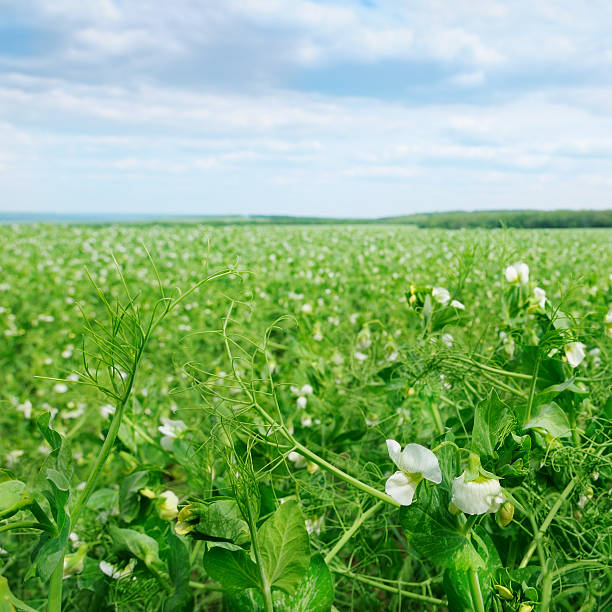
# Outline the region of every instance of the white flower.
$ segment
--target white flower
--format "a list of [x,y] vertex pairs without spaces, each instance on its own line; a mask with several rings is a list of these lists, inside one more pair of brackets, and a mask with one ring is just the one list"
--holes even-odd
[[451,307],[461,310],[465,310],[465,305],[459,301],[455,299],[453,299],[450,304]]
[[447,289],[439,287],[434,287],[431,294],[434,300],[444,306],[450,301],[450,294]]
[[26,400],[21,404],[16,407],[17,411],[21,411],[26,419],[30,419],[32,415],[32,409],[33,407],[31,402],[28,398],[28,400]]
[[158,427],[159,432],[163,434],[163,436],[160,441],[161,446],[166,450],[171,450],[173,442],[173,439],[177,438],[183,431],[187,429],[187,425],[181,420],[174,420],[163,417],[160,419],[163,425]]
[[387,479],[385,486],[385,492],[401,505],[411,505],[417,486],[424,478],[438,485],[442,481],[442,476],[437,457],[432,451],[418,444],[413,443],[406,445],[402,452],[400,444],[394,440],[386,440],[387,446],[390,457],[399,470]]
[[357,335],[356,348],[360,350],[364,350],[370,347],[372,343],[371,335],[370,331],[368,327],[364,327]]
[[465,480],[465,471],[460,476],[454,479],[452,485],[452,496],[451,501],[458,509],[467,514],[472,515],[490,513],[495,513],[499,508],[505,499],[501,491],[501,486],[498,479],[479,476],[474,480],[467,482]]
[[536,302],[538,303],[539,307],[543,309],[545,307],[546,299],[546,294],[545,290],[544,290],[539,287],[535,287],[533,291],[533,296]]
[[305,409],[307,405],[307,399],[305,396],[301,396],[297,398],[297,408],[300,409]]
[[159,495],[159,498],[163,499],[163,502],[160,508],[160,515],[162,519],[167,520],[173,520],[178,514],[178,508],[179,498],[170,490],[166,490]]
[[522,262],[518,262],[509,266],[505,270],[505,277],[507,281],[514,284],[518,282],[524,284],[528,283],[529,279],[529,269],[528,265]]
[[121,570],[117,569],[114,565],[105,561],[100,561],[99,566],[100,570],[106,575],[116,580],[118,579],[125,578],[131,575],[136,564],[136,559],[131,559],[127,566]]
[[68,387],[66,384],[62,383],[58,383],[53,386],[53,391],[57,393],[61,393],[62,394],[67,392],[68,391]]
[[444,333],[442,337],[442,341],[447,347],[451,348],[453,345],[454,339],[451,333]]
[[321,516],[315,519],[305,519],[305,523],[306,529],[309,535],[315,534],[320,535],[322,524],[323,524],[324,516]]
[[379,424],[380,420],[377,414],[373,413],[368,414],[365,419],[366,425],[371,426],[375,426]]
[[301,396],[302,395],[312,395],[313,393],[313,389],[311,385],[310,384],[306,384],[304,385],[303,385],[300,391]]
[[313,308],[311,304],[306,303],[301,306],[301,311],[306,314],[311,314],[313,310]]
[[181,420],[174,420],[163,417],[160,419],[163,425],[158,427],[158,429],[164,436],[172,438],[176,438],[180,435],[182,431],[186,430],[187,428],[186,424]]
[[103,419],[108,419],[108,417],[115,413],[115,408],[113,405],[109,404],[105,404],[105,405],[100,406],[99,410],[101,415]]
[[367,355],[359,351],[357,351],[354,353],[354,357],[359,361],[365,361],[368,357]]
[[16,449],[7,453],[5,457],[6,464],[9,468],[15,466],[19,462],[20,458],[24,455],[24,451],[20,449]]
[[311,416],[305,413],[301,416],[300,420],[301,426],[307,428],[312,427],[313,423],[313,420]]
[[586,345],[580,342],[573,342],[568,344],[564,346],[565,355],[570,366],[573,368],[577,367],[583,360],[585,356],[585,351]]
[[604,319],[604,323],[606,332],[606,335],[610,338],[612,338],[612,308],[611,308],[606,315]]
[[308,463],[305,457],[296,451],[292,451],[287,455],[287,459],[292,462],[297,469],[304,468]]

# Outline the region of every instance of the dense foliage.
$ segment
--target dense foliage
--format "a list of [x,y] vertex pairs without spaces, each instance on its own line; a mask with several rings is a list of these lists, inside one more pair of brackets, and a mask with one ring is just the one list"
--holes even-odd
[[611,434],[612,402],[612,256],[610,231],[421,230],[406,226],[110,226],[7,225],[0,228],[1,427],[0,451],[0,610],[273,610],[280,611],[371,610],[604,610],[612,608]]

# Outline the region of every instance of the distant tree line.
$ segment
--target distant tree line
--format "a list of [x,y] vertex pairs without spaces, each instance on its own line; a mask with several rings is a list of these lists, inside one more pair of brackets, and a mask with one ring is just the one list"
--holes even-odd
[[474,227],[493,228],[507,227],[516,228],[563,228],[612,227],[612,210],[581,210],[527,211],[487,211],[439,213],[421,214],[383,219],[379,221],[390,223],[410,223],[425,228],[441,228],[454,229]]

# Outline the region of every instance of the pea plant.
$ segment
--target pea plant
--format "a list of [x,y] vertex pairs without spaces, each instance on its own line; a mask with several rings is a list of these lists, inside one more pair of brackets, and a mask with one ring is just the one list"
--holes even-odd
[[[453,288],[406,282],[393,332],[384,318],[362,315],[358,329],[327,344],[325,325],[305,302],[297,315],[280,306],[258,325],[250,272],[234,266],[193,281],[186,291],[168,290],[151,258],[156,291],[138,293],[119,270],[119,290],[108,295],[92,280],[100,309],[95,316],[84,306],[81,363],[74,376],[50,382],[100,394],[102,425],[96,430],[83,417],[68,431],[56,424],[58,417],[45,410],[35,419],[46,455],[32,478],[17,478],[10,466],[0,473],[0,533],[23,546],[24,554],[10,553],[20,566],[5,564],[0,577],[0,606],[7,610],[211,610],[279,612],[386,609],[403,610],[500,611],[603,610],[612,605],[610,493],[612,399],[608,364],[588,346],[606,346],[612,336],[612,317],[604,302],[590,301],[588,313],[580,319],[566,308],[576,287],[551,297],[530,278],[529,266],[521,261],[499,267],[500,285],[494,308],[480,313],[466,305],[465,280],[474,268],[459,270]],[[167,416],[149,402],[138,381],[164,386],[164,374],[155,358],[160,351],[181,374],[171,396],[177,404]],[[186,328],[174,353],[166,351],[178,319],[194,298],[215,300],[208,328]],[[486,330],[472,324],[478,315],[488,320]],[[364,286],[360,300],[372,300]],[[176,415],[180,402],[190,408]]]

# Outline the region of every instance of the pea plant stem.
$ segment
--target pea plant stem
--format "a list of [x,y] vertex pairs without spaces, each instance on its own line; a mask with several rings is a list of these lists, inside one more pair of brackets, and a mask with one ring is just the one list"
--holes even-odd
[[534,537],[528,549],[519,565],[519,569],[526,567],[533,554],[536,549],[538,542],[542,537],[546,531],[563,503],[569,496],[572,490],[581,479],[581,475],[576,475],[567,485],[551,508],[548,514],[540,527],[534,535]]
[[471,568],[469,571],[470,593],[471,592],[472,599],[476,612],[485,612],[485,610],[483,598],[477,571],[475,568]]
[[252,547],[255,558],[260,574],[260,583],[264,598],[265,612],[274,612],[271,589],[270,583],[266,574],[259,544],[256,523],[249,504],[247,501],[246,507],[247,506]]
[[398,508],[400,504],[387,494],[372,487],[343,471],[327,461],[297,441],[284,425],[268,414],[264,408],[260,406],[254,393],[242,379],[236,368],[235,359],[232,353],[227,328],[235,302],[232,302],[225,317],[223,327],[223,337],[226,350],[234,375],[240,386],[247,396],[253,407],[266,422],[278,433],[284,438],[301,454],[309,459],[320,467],[333,474],[340,479],[370,495]]
[[336,555],[353,536],[358,531],[362,524],[380,508],[383,502],[379,501],[366,511],[360,513],[351,526],[343,535],[332,549],[328,553],[325,558],[326,564],[329,564]]
[[530,421],[531,417],[531,413],[534,401],[537,381],[541,359],[539,352],[538,354],[534,368],[533,379],[532,377],[530,388],[524,424],[526,424]]
[[335,567],[331,568],[334,573],[340,574],[345,576],[375,587],[376,588],[412,599],[440,606],[446,606],[447,602],[437,598],[408,591],[401,589],[401,582],[398,582],[398,586],[396,586],[379,581],[362,575],[353,573],[348,570],[341,568]]

